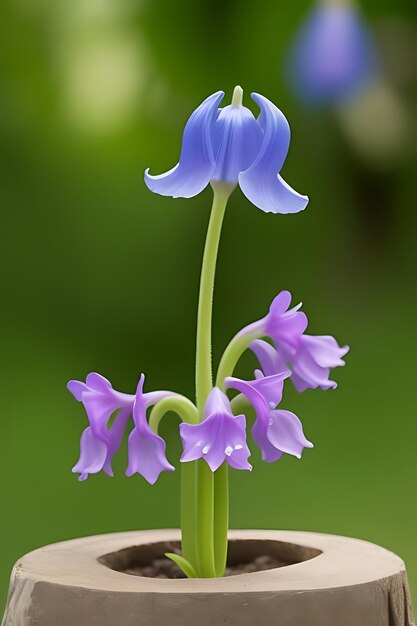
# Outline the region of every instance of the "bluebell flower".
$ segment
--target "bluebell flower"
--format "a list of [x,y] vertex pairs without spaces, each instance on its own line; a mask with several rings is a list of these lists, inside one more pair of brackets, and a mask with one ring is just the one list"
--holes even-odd
[[275,105],[262,95],[255,93],[250,95],[261,111],[257,120],[250,110],[242,105],[243,90],[239,87],[235,87],[231,105],[218,109],[225,92],[220,91],[208,97],[192,114],[185,126],[179,163],[165,174],[153,176],[146,169],[145,182],[150,190],[161,195],[188,198],[197,195],[210,183],[222,182],[232,189],[238,185],[249,200],[264,212],[281,213],[295,213],[305,209],[309,198],[297,193],[279,175],[288,152],[290,141],[290,128],[285,116]]
[[357,8],[348,1],[323,0],[311,13],[296,35],[289,55],[288,76],[297,97],[306,103],[319,105],[338,103],[354,96],[376,73],[376,56],[372,38]]

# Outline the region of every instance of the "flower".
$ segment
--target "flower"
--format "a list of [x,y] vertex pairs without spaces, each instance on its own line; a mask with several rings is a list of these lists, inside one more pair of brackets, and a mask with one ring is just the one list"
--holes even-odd
[[291,368],[291,379],[297,390],[301,392],[309,388],[313,389],[320,388],[324,389],[337,388],[337,383],[329,379],[331,368],[346,365],[342,358],[349,350],[349,346],[339,346],[335,338],[331,336],[315,336],[303,334],[298,339],[295,346],[289,348],[285,343],[277,344],[275,348],[263,340],[255,340],[249,346],[258,359],[264,375],[268,376],[281,370],[287,366]]
[[308,323],[306,315],[298,310],[302,305],[301,303],[289,310],[292,297],[290,291],[281,291],[275,298],[270,307],[268,315],[263,319],[263,324],[265,335],[269,336],[277,343],[282,343],[288,346],[288,350],[295,345],[300,337],[307,327]]
[[238,183],[242,191],[253,204],[265,212],[280,213],[295,213],[304,209],[308,202],[308,198],[295,192],[279,175],[288,152],[290,140],[290,129],[286,118],[276,106],[262,95],[255,93],[250,95],[262,112],[256,120],[251,111],[242,105],[243,90],[239,87],[235,87],[232,104],[221,109],[218,107],[225,93],[221,91],[212,94],[193,112],[184,129],[181,152],[179,162],[176,166],[164,174],[153,176],[149,174],[149,169],[144,173],[145,182],[150,190],[161,195],[190,198],[198,194],[211,182],[222,182],[234,188]]
[[[90,425],[83,432],[80,443],[80,457],[72,471],[80,474],[79,480],[86,480],[89,474],[103,471],[110,476],[113,476],[111,464],[112,458],[120,446],[127,423],[133,406],[134,396],[116,391],[108,380],[99,374],[95,373],[89,373],[85,383],[74,380],[69,381],[67,385],[68,389],[78,401],[82,402],[86,410]],[[119,411],[110,428],[107,426],[114,411]]]
[[162,438],[151,430],[146,418],[146,410],[149,406],[170,395],[166,392],[154,392],[143,394],[144,376],[142,373],[137,389],[136,395],[133,406],[133,418],[135,426],[130,435],[129,434],[128,446],[129,461],[126,475],[131,476],[136,473],[141,474],[150,484],[154,484],[162,471],[174,471],[175,469],[168,461],[165,454],[166,444]]
[[[144,375],[141,376],[136,396],[115,391],[108,380],[99,374],[90,372],[85,383],[74,380],[69,381],[67,388],[77,400],[83,403],[89,420],[89,426],[82,433],[80,444],[80,457],[72,471],[80,474],[79,480],[86,480],[90,474],[102,471],[113,477],[111,462],[114,455],[120,447],[129,418],[133,415],[135,426],[129,438],[129,464],[127,472],[129,476],[136,472],[140,473],[153,485],[163,468],[172,472],[174,468],[164,459],[165,443],[159,436],[152,432],[146,420],[146,409],[160,400],[174,394],[166,391],[156,391],[143,394]],[[115,411],[117,413],[110,427],[109,422]]]
[[262,459],[267,462],[273,462],[281,458],[282,454],[286,453],[300,458],[304,447],[312,448],[313,444],[305,438],[301,422],[295,414],[285,410],[274,410],[281,400],[284,380],[291,375],[289,371],[284,371],[278,374],[264,377],[259,373],[257,380],[245,381],[237,378],[229,377],[225,380],[225,388],[232,388],[244,394],[252,405],[256,413],[256,419],[252,431],[253,437],[262,454]]
[[205,418],[201,423],[192,425],[187,423],[180,424],[180,433],[183,444],[182,462],[194,461],[200,458],[205,460],[213,472],[217,470],[224,461],[234,469],[253,469],[248,462],[250,451],[246,442],[246,421],[244,415],[233,416],[228,398],[218,387],[214,387],[208,396],[205,406]]
[[375,74],[376,66],[374,44],[357,8],[349,2],[336,2],[332,0],[324,0],[313,11],[296,36],[290,50],[288,68],[288,77],[296,95],[304,102],[314,104],[340,102],[356,94]]
[[305,330],[308,324],[307,316],[299,310],[302,305],[301,303],[289,310],[292,297],[289,291],[283,290],[274,299],[270,307],[268,314],[263,318],[247,326],[240,331],[236,337],[242,338],[254,334],[262,334],[271,338],[277,344],[285,344],[288,350],[294,349],[297,343],[299,338]]

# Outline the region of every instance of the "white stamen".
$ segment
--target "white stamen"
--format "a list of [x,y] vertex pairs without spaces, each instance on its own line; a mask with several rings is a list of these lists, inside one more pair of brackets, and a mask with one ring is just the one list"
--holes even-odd
[[225,448],[225,452],[226,456],[230,457],[233,452],[233,448],[232,446],[228,446]]
[[210,448],[210,447],[211,446],[207,445],[205,446],[204,446],[202,450],[203,454],[207,454],[209,452]]
[[244,447],[240,444],[236,444],[238,445],[235,445],[234,449],[237,451],[238,450],[240,450]]
[[231,105],[234,107],[238,107],[242,105],[243,95],[243,89],[238,85],[234,88]]

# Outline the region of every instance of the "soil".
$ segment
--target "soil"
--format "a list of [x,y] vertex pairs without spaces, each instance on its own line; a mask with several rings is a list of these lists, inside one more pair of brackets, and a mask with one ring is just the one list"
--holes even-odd
[[[129,567],[123,570],[125,573],[133,575],[153,578],[170,579],[185,578],[184,574],[174,562],[167,558],[156,558],[147,565],[133,564]],[[258,556],[250,562],[234,564],[227,567],[225,571],[225,576],[230,576],[267,570],[282,567],[289,564],[286,562],[280,561],[270,556]]]

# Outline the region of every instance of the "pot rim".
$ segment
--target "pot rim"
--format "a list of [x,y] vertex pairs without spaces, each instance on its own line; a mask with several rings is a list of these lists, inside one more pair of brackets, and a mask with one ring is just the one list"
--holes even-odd
[[224,578],[204,579],[162,579],[141,577],[114,570],[98,560],[107,555],[130,547],[163,542],[180,541],[180,531],[175,529],[159,529],[157,530],[132,531],[89,536],[65,541],[49,545],[30,552],[17,562],[14,569],[21,577],[26,575],[33,580],[74,587],[126,593],[160,593],[167,594],[222,593],[304,591],[331,589],[368,583],[376,579],[387,578],[405,572],[404,562],[396,555],[377,545],[358,539],[314,532],[266,530],[233,530],[228,534],[231,540],[261,540],[284,542],[322,552],[311,559],[273,569],[235,575]]

